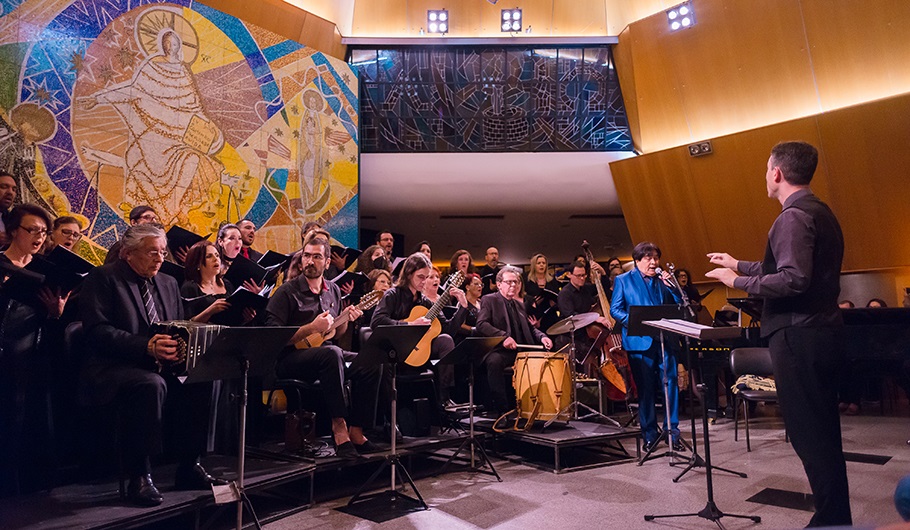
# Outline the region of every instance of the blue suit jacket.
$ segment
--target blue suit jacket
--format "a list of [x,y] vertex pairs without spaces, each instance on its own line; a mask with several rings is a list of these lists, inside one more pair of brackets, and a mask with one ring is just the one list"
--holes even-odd
[[634,305],[648,305],[646,306],[680,303],[681,297],[676,293],[674,293],[656,276],[649,287],[646,279],[636,267],[630,271],[615,277],[610,312],[614,319],[623,326],[622,333],[624,349],[628,351],[641,351],[648,350],[652,345],[653,337],[628,335],[629,308]]

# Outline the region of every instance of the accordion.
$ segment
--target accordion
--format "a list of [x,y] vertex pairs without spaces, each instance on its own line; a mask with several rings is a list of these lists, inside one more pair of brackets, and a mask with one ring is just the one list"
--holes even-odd
[[177,342],[177,360],[162,365],[161,370],[179,377],[185,377],[191,372],[207,349],[225,326],[208,324],[182,320],[166,321],[156,323],[151,326],[151,334],[162,334],[172,336]]

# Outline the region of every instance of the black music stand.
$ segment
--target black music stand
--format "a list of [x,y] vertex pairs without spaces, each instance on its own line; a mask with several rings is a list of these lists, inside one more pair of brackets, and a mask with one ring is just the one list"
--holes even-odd
[[[663,333],[648,325],[644,322],[665,319],[681,319],[685,317],[685,307],[674,304],[648,306],[634,305],[629,307],[629,316],[628,335],[639,336],[649,336],[660,339],[661,362],[664,367],[661,373],[661,379],[663,390],[666,428],[661,430],[658,437],[650,447],[645,447],[646,451],[638,463],[639,467],[649,460],[665,456],[671,456],[670,465],[675,465],[671,458],[679,455],[674,449],[670,439],[671,421],[670,415],[668,367],[665,342]],[[669,451],[656,455],[652,455],[660,445],[660,441],[666,441],[669,446]],[[687,445],[684,441],[680,435],[680,440]]]
[[243,507],[248,509],[256,527],[261,529],[261,525],[250,501],[244,490],[245,446],[248,397],[248,375],[263,376],[273,372],[278,355],[287,344],[298,328],[294,327],[227,327],[222,330],[207,349],[205,355],[197,357],[198,361],[184,382],[188,383],[214,381],[220,379],[241,379],[241,390],[239,396],[240,425],[239,432],[238,476],[236,482],[230,487],[234,490],[237,503],[237,514],[236,529],[241,530],[243,525]]
[[[463,449],[470,447],[470,469],[495,476],[500,483],[502,479],[495,469],[482,445],[476,440],[474,426],[474,376],[475,366],[485,356],[502,342],[506,337],[467,337],[440,360],[439,364],[469,364],[469,435],[454,453],[448,459],[437,474],[441,474]],[[475,461],[475,448],[479,451],[485,465],[489,466],[490,472],[477,467]]]
[[[369,366],[384,364],[390,364],[392,368],[391,413],[391,451],[382,464],[358,490],[346,505],[349,510],[356,504],[359,509],[374,507],[384,507],[385,516],[390,519],[420,509],[424,510],[428,508],[406,468],[401,463],[396,444],[397,416],[397,366],[405,361],[429,329],[430,325],[390,325],[373,328],[370,336],[353,363],[365,363]],[[389,490],[365,496],[361,495],[387,466],[391,468],[391,480]],[[396,490],[396,471],[400,471],[412,488],[417,499],[410,497]]]
[[[720,520],[723,516],[751,520],[756,523],[761,523],[761,516],[755,516],[730,514],[720,511],[714,500],[713,480],[707,414],[703,410],[702,419],[704,434],[704,446],[705,450],[704,465],[706,472],[707,498],[706,506],[698,512],[676,514],[654,515],[644,515],[644,521],[652,521],[657,518],[700,517],[715,522],[720,529],[725,529]],[[665,332],[671,333],[676,335],[705,340],[714,339],[730,338],[731,330],[737,328],[713,328],[683,321],[679,319],[675,322],[668,322],[655,320],[644,322],[644,324],[660,330],[662,343]],[[729,471],[742,476],[746,475]],[[690,464],[686,471],[694,465]]]

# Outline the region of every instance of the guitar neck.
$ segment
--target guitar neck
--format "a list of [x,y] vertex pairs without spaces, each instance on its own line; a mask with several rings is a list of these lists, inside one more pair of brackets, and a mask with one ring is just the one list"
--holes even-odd
[[440,296],[434,304],[430,308],[425,316],[427,319],[432,321],[438,317],[441,310],[448,302],[451,296],[448,291]]

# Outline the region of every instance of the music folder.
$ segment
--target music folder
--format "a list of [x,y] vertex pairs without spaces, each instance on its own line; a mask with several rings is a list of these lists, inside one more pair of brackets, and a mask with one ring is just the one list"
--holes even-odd
[[346,270],[330,280],[331,283],[334,283],[340,286],[344,285],[349,282],[354,282],[353,292],[359,292],[369,280],[362,272],[351,272]]
[[188,249],[198,242],[206,239],[206,238],[179,226],[175,225],[168,229],[166,234],[168,245],[170,252],[176,256],[176,252],[180,249]]
[[352,265],[359,257],[362,253],[362,250],[357,249],[340,245],[331,245],[331,250],[332,254],[342,256],[344,257],[345,263],[343,268],[346,269]]
[[245,308],[250,308],[259,313],[265,310],[268,303],[268,298],[259,294],[253,292],[241,286],[236,289],[225,300],[231,305],[227,310],[215,315],[212,319],[213,323],[224,325],[237,326],[243,324],[243,313]]
[[264,284],[268,285],[275,282],[277,275],[280,271],[280,264],[266,268],[240,255],[238,255],[233,261],[224,276],[234,286],[242,286],[248,279],[258,284]]
[[38,255],[33,256],[29,264],[22,268],[5,262],[0,262],[0,274],[9,277],[3,284],[3,292],[8,296],[21,302],[34,305],[38,303],[37,294],[39,289],[43,286],[47,287],[53,291],[58,290],[63,294],[70,292],[82,282],[87,273],[94,266],[73,253],[73,261],[66,261],[64,252],[72,253],[58,246],[62,250],[56,254],[62,263],[56,263],[45,257]]
[[170,261],[165,260],[161,265],[160,272],[176,279],[179,287],[185,280],[185,270],[183,266]]
[[724,340],[741,338],[742,334],[742,328],[736,327],[713,327],[687,321],[680,319],[665,319],[644,321],[643,324],[662,330],[700,340]]
[[291,256],[286,254],[280,253],[269,249],[266,253],[261,256],[257,262],[257,264],[266,269],[276,266],[283,267],[291,260]]

